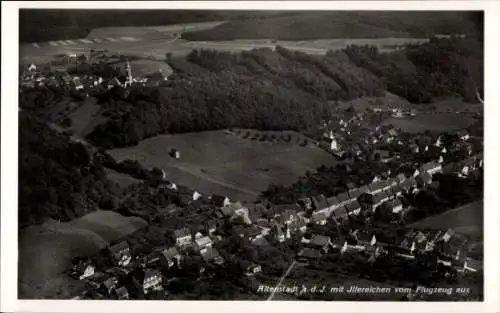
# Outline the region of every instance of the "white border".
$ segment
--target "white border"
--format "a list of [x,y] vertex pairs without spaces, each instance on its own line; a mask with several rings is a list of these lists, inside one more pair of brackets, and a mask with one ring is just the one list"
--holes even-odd
[[[393,312],[424,312],[428,311],[451,312],[500,312],[499,266],[500,262],[499,253],[500,226],[499,187],[500,168],[498,163],[500,124],[500,96],[497,76],[500,72],[499,49],[496,39],[500,28],[500,6],[494,1],[409,1],[403,2],[385,1],[285,2],[273,1],[201,2],[197,1],[181,2],[104,2],[62,1],[58,2],[2,2],[2,64],[1,149],[2,153],[1,166],[1,260],[0,311],[65,312],[158,312],[164,311],[217,312],[247,312],[251,311],[282,312],[370,312],[374,311]],[[413,303],[400,302],[301,302],[187,301],[164,302],[156,301],[80,301],[76,302],[68,300],[17,300],[17,174],[18,150],[17,146],[18,134],[17,102],[18,42],[18,8],[76,8],[144,9],[148,8],[179,9],[256,10],[261,9],[286,10],[485,10],[485,100],[488,105],[485,108],[485,162],[487,171],[485,177],[485,303]]]

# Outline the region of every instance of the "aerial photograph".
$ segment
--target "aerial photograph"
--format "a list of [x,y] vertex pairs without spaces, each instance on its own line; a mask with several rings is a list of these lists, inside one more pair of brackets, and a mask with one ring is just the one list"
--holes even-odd
[[332,301],[484,301],[483,238],[484,11],[287,11],[124,9],[19,9],[18,286],[18,299]]

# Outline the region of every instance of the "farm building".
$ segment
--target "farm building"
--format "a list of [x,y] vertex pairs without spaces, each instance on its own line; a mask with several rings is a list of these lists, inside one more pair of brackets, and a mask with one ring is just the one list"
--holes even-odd
[[114,260],[117,264],[119,266],[126,266],[130,263],[132,258],[130,248],[127,242],[123,241],[113,246],[109,247],[109,251]]

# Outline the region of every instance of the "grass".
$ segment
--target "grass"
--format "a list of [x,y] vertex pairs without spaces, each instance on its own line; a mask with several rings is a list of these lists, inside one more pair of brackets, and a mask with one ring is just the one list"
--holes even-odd
[[108,211],[97,211],[69,222],[48,221],[41,225],[31,226],[22,231],[19,238],[19,268],[20,298],[34,298],[55,296],[60,287],[59,283],[67,286],[67,279],[63,273],[70,265],[73,258],[79,256],[89,256],[106,247],[109,243],[117,240],[145,226],[146,222],[141,219],[124,217],[119,214]]
[[[132,66],[132,71],[134,76],[143,76],[152,74],[158,71],[164,74],[163,75],[167,77],[172,74],[173,70],[170,65],[165,62],[148,60],[146,59],[141,59],[139,60],[135,60],[130,62],[131,68]],[[126,62],[121,63],[113,64],[113,67],[117,67],[121,69],[125,74]]]
[[[242,130],[238,133],[226,133],[222,131],[215,131],[174,135],[161,135],[141,141],[138,146],[108,151],[117,161],[128,159],[137,160],[147,167],[157,166],[165,170],[169,179],[177,184],[187,186],[205,194],[219,194],[228,196],[232,199],[244,201],[252,201],[271,184],[281,184],[288,185],[294,182],[308,170],[313,170],[323,164],[328,165],[335,165],[335,158],[331,155],[317,147],[312,145],[302,146],[296,143],[295,139],[302,139],[298,142],[303,142],[303,136],[293,132],[273,132],[276,138],[278,134],[290,134],[293,139],[289,142],[276,140],[272,142],[259,140],[264,133],[251,130]],[[181,155],[181,159],[173,159],[168,154],[171,148],[179,149]],[[266,135],[271,138],[271,132]],[[244,138],[248,134],[248,138]]]
[[470,115],[463,113],[444,113],[432,111],[426,114],[420,113],[413,117],[397,118],[390,118],[384,121],[384,124],[391,124],[395,127],[400,128],[404,131],[412,133],[418,133],[427,131],[444,132],[451,132],[466,128],[474,123],[475,119]]
[[445,229],[452,228],[459,232],[468,234],[481,233],[483,230],[483,201],[481,200],[460,207],[452,210],[447,211],[441,214],[429,217],[409,225],[410,228],[429,229]]

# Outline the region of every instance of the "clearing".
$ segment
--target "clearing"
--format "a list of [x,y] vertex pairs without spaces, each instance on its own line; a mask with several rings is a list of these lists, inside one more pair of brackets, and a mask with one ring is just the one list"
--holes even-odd
[[[308,138],[292,131],[276,132],[260,132],[253,130],[234,130],[232,131],[210,131],[198,133],[190,133],[178,135],[161,135],[141,141],[137,146],[107,151],[118,161],[129,159],[136,160],[147,167],[156,166],[165,170],[169,180],[177,184],[187,186],[205,194],[218,194],[228,196],[232,199],[243,201],[252,201],[271,184],[279,184],[288,185],[294,182],[308,170],[313,170],[323,164],[327,165],[334,165],[336,161],[335,157],[314,145],[311,141],[305,146],[299,145]],[[174,159],[168,154],[173,147],[182,153],[180,159]],[[274,134],[274,141],[270,141]],[[287,142],[288,135],[291,141]]]
[[[145,76],[150,75],[156,72],[161,72],[166,78],[173,73],[173,70],[167,62],[149,60],[145,59],[141,59],[139,60],[135,60],[130,62],[132,70],[134,76]],[[126,67],[126,62],[120,62],[122,63],[113,64],[113,67],[118,67],[124,74]]]
[[406,226],[410,228],[429,229],[446,229],[451,228],[458,232],[466,234],[481,234],[483,230],[483,211],[484,209],[482,200],[480,200],[442,213],[438,215],[432,216]]
[[[136,217],[125,217],[117,213],[109,211],[97,211],[68,222],[48,221],[41,225],[30,226],[22,230],[19,237],[19,298],[59,297],[61,290],[61,283],[66,287],[69,279],[63,272],[70,266],[73,258],[79,256],[91,256],[106,247],[110,243],[130,234],[147,225],[145,221]],[[72,282],[77,286],[77,282]]]

